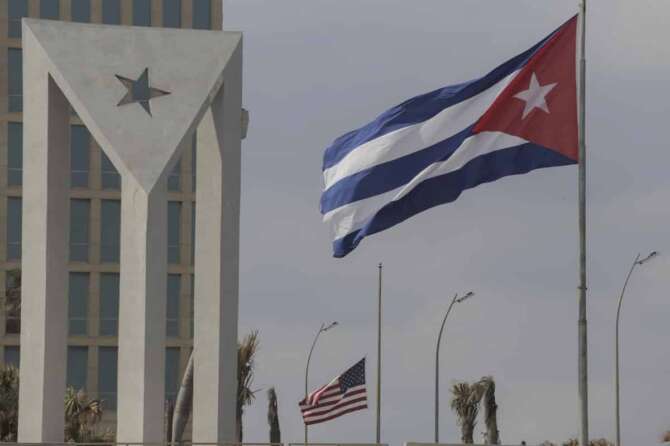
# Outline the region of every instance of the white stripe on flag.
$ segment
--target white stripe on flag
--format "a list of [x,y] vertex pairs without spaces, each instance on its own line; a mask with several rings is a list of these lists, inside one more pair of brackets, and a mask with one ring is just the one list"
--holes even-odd
[[473,97],[445,109],[428,120],[395,130],[365,143],[354,149],[335,165],[323,171],[325,185],[324,191],[341,179],[376,165],[402,157],[426,148],[446,139],[474,124],[492,104],[500,93],[520,71],[515,71],[492,86]]
[[408,194],[416,185],[425,180],[459,170],[470,161],[480,156],[500,150],[520,145],[529,142],[521,138],[499,132],[482,132],[466,139],[461,145],[447,160],[429,165],[408,183],[396,189],[342,206],[324,215],[323,222],[330,222],[334,230],[334,240],[339,239],[356,230],[361,228],[365,222],[383,207],[388,202],[397,200]]

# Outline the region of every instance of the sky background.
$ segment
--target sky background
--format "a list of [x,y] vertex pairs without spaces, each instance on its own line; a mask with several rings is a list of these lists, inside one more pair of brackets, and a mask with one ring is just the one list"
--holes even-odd
[[[577,170],[575,166],[546,169],[507,178],[467,191],[454,203],[429,210],[392,229],[365,239],[346,259],[331,258],[330,231],[319,215],[322,151],[334,138],[373,119],[377,114],[410,97],[447,85],[475,78],[534,44],[577,11],[577,1],[491,0],[225,0],[223,29],[244,31],[244,103],[252,115],[248,138],[243,142],[241,240],[240,335],[259,328],[261,343],[256,370],[257,401],[245,411],[245,441],[268,441],[266,388],[277,386],[283,441],[302,442],[303,428],[297,404],[304,391],[304,367],[309,346],[321,323],[336,320],[341,324],[321,337],[310,370],[310,388],[323,384],[365,355],[371,408],[310,429],[310,442],[374,442],[377,262],[384,261],[382,441],[397,446],[406,441],[432,441],[433,428],[434,347],[441,320],[453,293],[475,290],[476,297],[456,307],[446,327],[441,363],[442,400],[441,441],[456,442],[461,438],[456,419],[448,407],[450,383],[495,376],[502,443],[562,441],[578,434],[577,365]],[[670,67],[670,2],[659,0],[590,0],[587,37],[588,165],[589,376],[591,437],[614,437],[614,325],[618,293],[635,254],[658,250],[662,256],[638,269],[630,282],[622,316],[622,437],[629,445],[657,445],[662,431],[670,429],[669,281],[670,161],[667,138]],[[482,421],[475,430],[477,442],[485,429]]]

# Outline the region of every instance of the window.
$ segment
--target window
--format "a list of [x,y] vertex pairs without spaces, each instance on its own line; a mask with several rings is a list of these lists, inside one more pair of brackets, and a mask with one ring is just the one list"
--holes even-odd
[[180,219],[181,211],[181,202],[171,201],[168,204],[168,263],[177,264],[180,262],[180,239],[181,223]]
[[196,203],[192,201],[191,218],[191,244],[190,249],[191,247],[191,265],[194,265],[195,255],[195,245],[196,241],[195,237],[196,229],[195,231],[196,219]]
[[195,275],[191,274],[190,279],[190,338],[192,339],[194,336],[194,287],[195,285],[194,280],[194,276]]
[[193,29],[211,29],[211,0],[193,0]]
[[9,0],[8,7],[8,37],[20,38],[22,36],[21,31],[21,18],[28,16],[28,0]]
[[5,346],[4,353],[4,363],[7,365],[12,365],[19,369],[20,365],[20,350],[19,346]]
[[180,177],[181,163],[181,159],[179,159],[170,173],[168,177],[168,190],[176,192],[180,191]]
[[170,27],[179,28],[181,25],[181,0],[163,0],[163,27]]
[[179,377],[180,349],[177,347],[166,347],[165,364],[165,399],[170,401],[175,402],[178,389]]
[[101,184],[103,189],[107,189],[120,190],[120,176],[118,172],[112,163],[104,152],[105,151],[101,151]]
[[86,199],[72,199],[70,202],[70,261],[76,261],[87,262],[89,257],[89,225],[90,201]]
[[74,346],[69,346],[67,352],[67,366],[66,385],[69,387],[73,387],[75,391],[86,390],[87,384],[88,352],[88,347]]
[[195,130],[193,135],[192,142],[192,148],[191,153],[192,157],[191,162],[192,172],[191,170],[192,180],[192,191],[195,192],[196,190],[196,165],[197,157],[196,159],[197,138]]
[[6,281],[5,286],[6,290],[5,295],[5,330],[7,334],[20,334],[20,322],[21,296],[20,292],[21,288],[21,272],[18,270],[10,270],[6,272]]
[[89,273],[72,272],[69,276],[69,303],[68,307],[69,327],[69,335],[88,335],[87,322],[89,287]]
[[89,181],[90,146],[90,135],[88,131],[84,126],[78,125],[71,125],[71,158],[70,162],[71,166],[71,187],[88,187]]
[[117,398],[117,347],[99,347],[98,379],[98,387],[99,389],[98,396],[104,403],[104,407],[112,410],[116,410]]
[[8,112],[22,112],[22,50],[19,48],[8,48]]
[[40,0],[40,17],[44,19],[48,19],[57,20],[59,19],[59,6],[60,0]]
[[73,22],[90,22],[91,10],[91,0],[71,0],[71,18]]
[[20,186],[22,183],[22,123],[14,122],[8,122],[8,162],[7,182],[9,186]]
[[120,200],[101,200],[101,235],[100,239],[101,249],[101,262],[108,262],[117,263],[119,260],[120,244]]
[[121,24],[121,9],[120,0],[102,0],[102,22],[105,24]]
[[133,25],[138,26],[151,26],[151,0],[133,0],[133,5],[132,9],[133,15]]
[[178,274],[168,274],[167,289],[166,335],[172,337],[177,337],[179,334],[179,303],[181,283],[181,276]]
[[113,273],[102,273],[100,276],[100,309],[99,324],[101,336],[116,336],[118,332],[119,295],[119,274]]
[[7,197],[7,260],[19,260],[21,257],[21,245],[22,223],[22,199],[19,197]]

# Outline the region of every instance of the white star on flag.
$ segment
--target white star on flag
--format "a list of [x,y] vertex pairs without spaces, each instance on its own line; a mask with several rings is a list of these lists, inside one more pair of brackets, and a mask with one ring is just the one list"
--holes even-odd
[[545,85],[540,85],[534,72],[533,71],[529,86],[527,90],[517,93],[514,97],[525,102],[525,105],[521,119],[525,119],[526,117],[533,109],[538,108],[547,113],[550,113],[545,99],[546,95],[558,84],[554,83]]

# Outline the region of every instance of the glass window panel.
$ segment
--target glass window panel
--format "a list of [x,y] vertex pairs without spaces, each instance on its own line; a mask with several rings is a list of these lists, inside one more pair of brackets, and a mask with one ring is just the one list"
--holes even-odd
[[60,0],[40,0],[40,17],[44,19],[48,19],[57,20],[59,17],[59,12]]
[[191,223],[191,247],[190,245],[191,253],[191,264],[194,265],[195,247],[195,235],[196,213],[196,203],[192,201]]
[[74,346],[69,346],[67,353],[67,371],[66,386],[75,388],[75,391],[86,390],[87,382],[88,356],[88,347]]
[[69,325],[69,335],[87,335],[88,306],[89,290],[89,273],[71,272],[69,276],[69,303],[68,307]]
[[5,346],[4,353],[4,363],[7,365],[12,365],[18,368],[20,367],[20,348],[17,346]]
[[101,183],[103,189],[107,189],[120,190],[120,176],[118,172],[112,163],[104,152],[105,151],[101,151]]
[[181,0],[163,0],[163,27],[172,27],[179,28],[181,25]]
[[180,242],[181,222],[180,218],[181,212],[181,202],[173,201],[168,202],[168,263],[178,264],[180,261]]
[[89,245],[89,227],[90,201],[86,199],[72,199],[70,211],[70,261],[80,261],[84,262],[88,261]]
[[102,22],[105,24],[121,24],[121,7],[120,0],[102,0]]
[[195,286],[194,280],[194,276],[195,275],[191,274],[190,279],[190,285],[191,283],[190,290],[190,307],[189,311],[190,319],[190,338],[193,338],[194,334],[194,284]]
[[119,274],[113,273],[102,273],[100,276],[100,317],[99,324],[101,336],[116,336],[118,331],[119,294]]
[[7,182],[9,186],[20,186],[22,182],[22,123],[14,122],[8,122],[8,174]]
[[21,18],[28,16],[28,0],[9,0],[8,7],[8,37],[21,38]]
[[103,400],[103,406],[105,409],[116,410],[117,396],[117,347],[99,347],[98,382],[98,389],[99,387],[98,397]]
[[8,48],[8,112],[22,112],[22,50],[19,48]]
[[198,29],[211,29],[211,0],[193,0],[193,28]]
[[192,177],[192,191],[195,192],[196,190],[196,166],[197,138],[195,130],[193,135],[192,142],[192,147],[191,154],[192,158],[191,162],[192,172],[191,171]]
[[22,223],[22,199],[18,197],[7,197],[7,260],[19,260],[21,257],[21,245]]
[[175,402],[178,389],[179,375],[180,349],[177,347],[166,347],[165,364],[165,398],[170,401]]
[[73,22],[90,22],[91,10],[91,0],[71,0],[71,17]]
[[101,247],[101,262],[113,262],[115,263],[119,261],[120,239],[120,200],[101,200],[101,235],[100,239]]
[[181,159],[179,159],[170,173],[168,177],[168,190],[177,192],[180,191],[180,179],[181,163]]
[[133,5],[132,9],[133,15],[133,25],[138,26],[151,26],[151,0],[133,0]]
[[178,274],[168,274],[167,289],[166,334],[167,336],[176,337],[179,335],[179,303],[181,283],[181,276]]
[[7,334],[20,334],[20,314],[21,304],[20,285],[21,273],[17,268],[16,270],[10,270],[6,272],[5,293],[5,330]]
[[90,149],[90,134],[84,126],[78,125],[71,125],[71,132],[71,187],[88,187],[89,181]]

